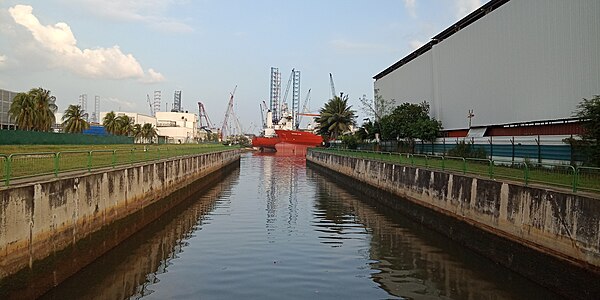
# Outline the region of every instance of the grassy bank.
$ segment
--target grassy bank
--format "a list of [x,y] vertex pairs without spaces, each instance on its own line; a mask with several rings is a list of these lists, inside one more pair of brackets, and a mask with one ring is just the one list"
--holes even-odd
[[43,175],[53,174],[57,177],[59,173],[78,170],[86,170],[90,171],[95,168],[108,167],[162,159],[179,156],[227,150],[233,148],[219,144],[167,144],[163,145],[123,144],[115,145],[34,145],[0,146],[0,178],[7,186],[12,180]]

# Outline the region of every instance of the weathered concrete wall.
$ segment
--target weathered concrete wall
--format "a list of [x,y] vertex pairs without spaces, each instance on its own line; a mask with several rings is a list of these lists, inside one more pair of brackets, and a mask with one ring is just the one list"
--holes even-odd
[[[224,152],[210,153],[124,167],[77,176],[18,186],[0,190],[0,279],[7,277],[48,258],[73,245],[78,245],[88,237],[108,226],[117,223],[131,215],[136,214],[152,213],[154,219],[164,212],[165,206],[158,201],[179,193],[185,196],[180,190],[192,183],[199,185],[198,181],[239,160],[240,154],[239,149]],[[117,239],[106,237],[106,243],[117,243],[124,237],[118,232],[124,232],[129,235],[139,228],[139,224],[123,224],[115,234],[121,235]],[[158,205],[162,209],[145,212],[145,208]],[[177,204],[171,201],[168,206]],[[104,247],[109,249],[112,245]]]
[[[307,160],[337,174],[342,174],[353,180],[355,186],[365,185],[395,196],[392,200],[382,195],[377,195],[387,204],[405,210],[412,216],[475,249],[505,265],[529,276],[538,272],[562,273],[584,283],[584,278],[576,278],[588,274],[598,280],[600,272],[600,198],[536,187],[526,187],[517,183],[504,182],[406,166],[402,166],[391,163],[342,156],[316,151],[308,151]],[[524,251],[552,257],[551,266],[543,271],[535,268],[550,261],[544,259],[537,261],[535,255],[522,256]],[[486,237],[476,234],[464,234],[464,225],[490,234]],[[548,285],[565,285],[552,274],[543,274],[545,281],[556,280]],[[443,218],[427,217],[423,210],[432,211]],[[588,291],[600,291],[597,280],[594,287]],[[502,248],[488,247],[486,243]]]

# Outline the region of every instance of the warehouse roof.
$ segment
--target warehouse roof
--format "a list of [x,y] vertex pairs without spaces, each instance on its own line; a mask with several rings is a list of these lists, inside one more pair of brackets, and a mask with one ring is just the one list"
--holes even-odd
[[476,21],[511,0],[491,0],[480,8],[460,20],[435,36],[427,43],[384,70],[373,77],[376,80],[383,77],[430,50],[435,44],[439,43],[445,39]]

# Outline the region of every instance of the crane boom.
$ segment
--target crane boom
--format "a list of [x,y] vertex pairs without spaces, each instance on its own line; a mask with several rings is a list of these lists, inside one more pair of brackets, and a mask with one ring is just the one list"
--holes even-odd
[[230,95],[230,100],[229,100],[224,119],[221,129],[220,136],[221,134],[221,140],[226,137],[230,134],[230,132],[226,132],[228,126],[228,122],[231,115],[233,115],[234,95],[237,88],[237,84],[233,91]]
[[303,106],[302,111],[301,113],[298,113],[299,117],[298,123],[299,125],[302,119],[302,116],[306,115],[307,112],[308,114],[308,110],[307,106],[310,99],[310,97],[311,89],[309,89],[306,96]]
[[336,96],[336,92],[333,78],[332,73],[329,73],[330,79],[330,83],[332,99]]
[[[284,93],[284,97],[282,103],[285,103],[287,106],[286,100],[287,102],[287,98],[294,74],[295,69],[292,69],[291,74],[288,81],[285,92]],[[284,116],[278,116],[277,120],[278,122],[280,118],[278,117],[286,117]],[[281,112],[282,111],[278,112],[281,113]]]
[[148,93],[147,95],[147,101],[150,107],[150,115],[153,116],[154,116],[153,106],[151,101],[150,100]]
[[[198,102],[199,110],[199,126],[200,128],[204,128],[205,127],[209,129],[214,128],[212,122],[209,117],[206,111],[205,107],[202,102]],[[203,124],[203,118],[205,121],[206,125]]]

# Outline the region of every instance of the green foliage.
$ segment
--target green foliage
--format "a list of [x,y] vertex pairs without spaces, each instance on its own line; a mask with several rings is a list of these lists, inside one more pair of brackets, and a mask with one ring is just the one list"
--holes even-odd
[[453,157],[474,158],[480,158],[484,159],[487,158],[487,154],[484,148],[479,147],[475,150],[472,143],[465,143],[465,141],[460,141],[456,146],[456,147],[448,151],[448,155]]
[[359,136],[355,134],[350,134],[348,135],[344,135],[341,137],[342,145],[345,147],[343,148],[352,149],[357,149],[358,145],[360,141],[361,140]]
[[412,143],[416,139],[420,139],[426,141],[433,141],[438,136],[439,132],[442,128],[441,122],[429,116],[429,105],[426,101],[419,104],[404,103],[394,109],[390,115],[386,116],[381,119],[381,127],[382,139],[386,140],[399,138],[400,139],[405,139]]
[[380,124],[378,121],[372,122],[369,120],[362,125],[356,133],[358,139],[361,140],[372,140],[376,138],[376,134],[380,134]]
[[134,142],[140,141],[142,138],[142,125],[140,124],[134,124],[132,128],[132,135],[134,139]]
[[584,99],[579,104],[575,115],[582,120],[582,124],[584,131],[581,135],[583,147],[586,151],[588,157],[587,162],[593,165],[600,166],[600,95],[596,95],[591,99]]
[[116,116],[113,110],[112,112],[107,113],[103,119],[103,125],[108,133],[115,135],[117,135],[118,127],[117,121],[116,120]]
[[[147,143],[151,143],[158,135],[157,129],[153,125],[149,123],[145,123],[141,128],[140,135],[143,140]],[[135,124],[138,125],[140,124]]]
[[26,93],[20,93],[16,95],[11,104],[9,111],[10,116],[15,120],[15,123],[19,129],[24,130],[46,131],[50,131],[56,120],[54,114],[58,108],[55,103],[56,99],[55,97],[50,95],[50,91],[41,88],[35,88]]
[[353,106],[348,106],[348,96],[346,95],[342,97],[335,96],[326,103],[324,107],[320,109],[320,116],[316,117],[315,120],[318,125],[318,129],[319,133],[326,138],[336,139],[341,134],[350,130],[351,126],[356,125],[355,118],[355,111],[350,108]]
[[359,99],[361,106],[361,108],[366,115],[373,118],[376,122],[382,118],[390,114],[393,108],[394,100],[385,99],[379,94],[379,90],[375,88],[375,99],[371,100],[366,98],[366,95]]
[[63,131],[67,133],[80,133],[84,130],[89,128],[89,124],[84,118],[84,111],[82,110],[80,105],[68,105],[70,106],[66,109],[62,118],[63,124]]
[[115,118],[116,126],[117,126],[116,130],[116,134],[121,135],[128,136],[132,136],[133,131],[134,121],[133,119],[126,115],[122,115]]

